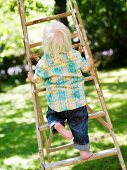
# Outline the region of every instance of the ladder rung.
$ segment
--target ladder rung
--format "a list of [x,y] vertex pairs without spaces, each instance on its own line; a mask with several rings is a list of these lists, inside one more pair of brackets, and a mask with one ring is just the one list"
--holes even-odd
[[[54,147],[50,148],[49,149],[50,152],[55,152],[60,150],[69,148],[73,146],[73,142],[71,143],[60,146],[56,147],[52,148]],[[95,141],[99,141],[104,139],[107,138],[111,137],[111,134],[105,134],[107,135],[103,135],[98,137],[94,137],[90,138],[90,141],[93,141],[91,142]]]
[[71,36],[72,39],[78,37],[80,35],[76,32],[74,33],[72,33]]
[[[32,43],[29,45],[31,49],[32,48],[39,46],[42,46],[43,44],[42,40],[41,42]],[[79,36],[78,33],[72,33],[71,36],[71,38],[75,38]]]
[[53,16],[39,19],[32,21],[26,22],[26,24],[24,25],[28,26],[40,23],[47,21],[48,21],[56,19],[64,18],[65,17],[70,16],[73,14],[70,12],[67,12],[59,14]]
[[81,43],[77,43],[72,45],[74,48],[82,46],[82,44]]
[[110,149],[104,150],[93,154],[93,156],[88,160],[81,160],[81,158],[79,157],[71,158],[64,160],[52,163],[49,163],[45,164],[45,169],[48,170],[52,169],[59,168],[66,166],[73,165],[73,164],[77,164],[93,160],[102,158],[115,155],[117,154],[117,152],[116,148],[112,148]]
[[38,46],[42,46],[43,45],[42,41],[40,42],[38,42],[29,44],[30,48],[33,48]]
[[[42,56],[43,54],[43,52],[38,52],[40,53],[31,54],[31,57],[29,58],[37,58]],[[72,45],[74,48],[82,46],[81,45],[81,43],[77,43]],[[38,44],[39,44],[39,43],[38,42]]]
[[47,124],[39,126],[39,130],[42,131],[47,129],[48,127],[49,129],[49,125]]
[[49,126],[48,124],[45,124],[40,126],[39,127],[38,129],[42,131],[43,130],[45,130],[50,127]]
[[31,54],[31,57],[29,58],[34,58],[35,59],[40,58],[43,54],[43,52],[38,52],[40,53]]
[[[98,111],[100,112],[95,112],[88,115],[90,120],[91,119],[92,119],[104,116],[106,114],[102,111]],[[43,125],[39,126],[40,131],[47,130],[45,129],[49,128],[48,124]]]
[[100,112],[96,112],[89,114],[89,119],[92,119],[104,116],[105,115],[104,111],[98,111]]
[[39,88],[41,89],[37,89],[36,88],[35,93],[44,92],[46,91],[46,88]]
[[69,148],[73,146],[73,142],[71,142],[71,143],[60,146],[55,147],[53,148],[54,147],[50,148],[49,149],[50,152],[54,152],[65,149]]
[[87,76],[86,78],[85,76],[85,81],[89,81],[93,80],[93,76]]

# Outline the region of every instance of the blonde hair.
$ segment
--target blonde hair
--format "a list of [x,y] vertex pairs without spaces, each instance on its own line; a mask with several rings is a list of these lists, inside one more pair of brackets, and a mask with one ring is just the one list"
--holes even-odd
[[71,37],[69,29],[62,23],[58,21],[55,21],[48,23],[45,27],[43,31],[43,45],[44,45],[43,47],[44,53],[52,54],[54,58],[55,57],[59,56],[60,53],[68,53],[72,48]]

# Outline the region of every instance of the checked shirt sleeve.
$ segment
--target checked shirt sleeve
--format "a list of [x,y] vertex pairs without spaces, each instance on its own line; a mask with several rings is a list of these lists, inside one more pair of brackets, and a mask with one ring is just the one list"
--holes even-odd
[[41,63],[41,59],[36,66],[34,75],[33,80],[34,83],[44,83],[43,74],[43,67]]
[[80,68],[83,73],[89,72],[91,67],[91,66],[87,60],[83,57],[81,55],[79,51],[77,51],[76,54],[78,58],[78,59],[80,62]]

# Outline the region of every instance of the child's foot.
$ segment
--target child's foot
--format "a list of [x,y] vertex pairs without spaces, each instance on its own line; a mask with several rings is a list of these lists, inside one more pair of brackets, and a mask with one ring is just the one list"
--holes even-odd
[[72,140],[73,138],[73,137],[72,133],[65,128],[61,123],[56,123],[54,126],[54,127],[64,138],[68,140]]
[[87,160],[93,156],[93,153],[92,152],[84,151],[80,151],[80,156],[82,160]]

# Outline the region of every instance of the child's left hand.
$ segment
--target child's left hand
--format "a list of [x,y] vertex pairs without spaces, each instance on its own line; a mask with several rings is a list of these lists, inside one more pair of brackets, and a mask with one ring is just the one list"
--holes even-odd
[[29,81],[32,81],[34,76],[35,75],[31,72],[28,72],[27,77]]

